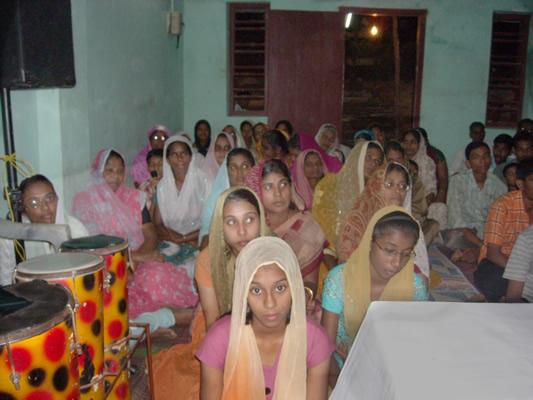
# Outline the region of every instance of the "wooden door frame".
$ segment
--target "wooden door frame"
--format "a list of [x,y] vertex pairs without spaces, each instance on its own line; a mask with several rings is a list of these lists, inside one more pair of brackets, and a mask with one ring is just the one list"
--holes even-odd
[[339,13],[346,14],[350,12],[359,15],[366,15],[378,17],[391,16],[406,16],[417,17],[417,54],[415,74],[415,81],[413,105],[413,127],[418,127],[420,120],[421,97],[422,89],[423,68],[425,40],[425,34],[427,10],[423,9],[398,9],[376,8],[348,7],[339,7]]

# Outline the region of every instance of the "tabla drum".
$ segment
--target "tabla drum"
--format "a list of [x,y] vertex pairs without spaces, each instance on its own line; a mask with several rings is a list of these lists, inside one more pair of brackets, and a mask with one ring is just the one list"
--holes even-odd
[[8,400],[23,399],[64,399],[71,400],[80,399],[78,362],[75,351],[76,347],[73,331],[73,317],[74,301],[69,292],[59,285],[52,285],[40,280],[18,283],[0,288],[0,399]]
[[[128,348],[128,335],[129,331],[127,283],[128,279],[129,251],[128,242],[122,238],[105,235],[96,235],[88,237],[76,238],[63,243],[61,247],[61,252],[82,252],[102,256],[104,260],[106,272],[104,287],[104,361],[106,375],[111,374],[106,379],[106,388],[109,388],[115,374],[118,374],[121,365],[125,360]],[[129,399],[131,395],[128,380],[127,370],[121,373],[111,392],[107,394],[107,399]]]
[[104,349],[102,328],[103,324],[103,274],[104,270],[103,259],[94,255],[78,253],[40,255],[17,265],[15,273],[16,282],[22,282],[40,279],[53,283],[60,284],[69,289],[74,299],[75,305],[75,321],[74,330],[79,343],[78,356],[78,361],[80,373],[80,399],[85,400],[99,400],[104,398],[105,393],[103,376],[104,372]]

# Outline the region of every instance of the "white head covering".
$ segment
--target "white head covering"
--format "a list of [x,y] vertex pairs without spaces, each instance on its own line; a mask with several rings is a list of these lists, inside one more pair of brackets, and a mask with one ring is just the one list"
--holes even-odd
[[423,136],[419,134],[420,138],[420,142],[418,150],[413,159],[418,164],[419,174],[421,180],[424,186],[427,195],[437,193],[436,168],[435,162],[427,155],[427,145],[425,140]]
[[[192,142],[182,133],[169,137],[165,143],[163,162],[163,175],[157,187],[157,200],[162,218],[165,226],[177,232],[185,235],[200,228],[200,219],[203,205],[209,194],[211,185],[210,180],[206,174],[201,169],[196,159],[198,155],[193,149]],[[174,175],[171,167],[167,160],[167,150],[174,142],[180,142],[185,144],[190,149],[192,156],[182,188],[179,192],[176,187]]]
[[221,165],[219,165],[216,159],[215,150],[215,146],[217,138],[221,135],[225,136],[229,142],[232,150],[235,146],[234,140],[232,135],[223,131],[212,135],[209,148],[204,160],[202,168],[203,170],[211,179],[215,179]]
[[330,148],[327,151],[328,154],[336,156],[335,155],[335,150],[338,149],[340,150],[339,145],[338,131],[335,125],[330,123],[326,123],[321,125],[319,129],[315,135],[315,140],[320,146],[320,140],[323,134],[327,131],[334,131],[336,136],[334,141]]

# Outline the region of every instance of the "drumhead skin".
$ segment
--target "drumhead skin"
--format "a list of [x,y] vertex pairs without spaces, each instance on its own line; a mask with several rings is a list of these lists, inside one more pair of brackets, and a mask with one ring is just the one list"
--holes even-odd
[[128,241],[120,237],[105,235],[95,235],[93,236],[83,237],[69,240],[63,243],[60,250],[63,252],[83,252],[100,255],[106,255],[118,252],[128,248]]
[[92,273],[103,268],[103,258],[95,255],[84,253],[60,253],[38,256],[24,262],[18,264],[15,275],[17,280],[24,280],[30,278],[35,279],[66,278]]
[[32,303],[27,306],[0,318],[0,346],[7,343],[11,343],[35,336],[45,332],[60,323],[70,318],[70,312],[66,305],[75,306],[69,291],[59,285],[53,285],[41,280],[34,280],[32,281],[19,283],[3,287],[3,289],[17,296],[26,299]]

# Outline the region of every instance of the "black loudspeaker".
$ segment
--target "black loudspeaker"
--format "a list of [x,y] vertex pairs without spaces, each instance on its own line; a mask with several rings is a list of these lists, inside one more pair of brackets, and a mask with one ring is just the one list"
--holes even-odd
[[70,0],[0,0],[0,86],[13,89],[56,87],[71,87],[75,85],[75,78],[72,31],[71,6]]

